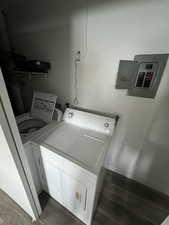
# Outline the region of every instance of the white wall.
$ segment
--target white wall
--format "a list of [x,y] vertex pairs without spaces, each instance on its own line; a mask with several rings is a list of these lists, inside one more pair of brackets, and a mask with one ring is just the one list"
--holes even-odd
[[[36,57],[43,60],[49,60],[52,64],[52,69],[47,80],[38,79],[30,81],[25,81],[25,89],[30,90],[34,88],[40,90],[55,92],[59,95],[61,101],[70,101],[73,93],[72,84],[72,76],[73,70],[72,57],[77,50],[81,50],[84,57],[79,70],[78,94],[79,93],[80,106],[100,111],[112,113],[115,112],[121,116],[117,127],[116,132],[106,163],[107,167],[117,172],[141,182],[169,195],[169,137],[168,139],[169,123],[169,94],[168,90],[169,82],[168,74],[169,70],[168,64],[157,95],[155,99],[148,99],[132,97],[127,96],[125,90],[115,90],[115,84],[119,60],[122,59],[133,59],[135,54],[169,53],[169,37],[168,20],[169,0],[159,0],[109,0],[105,1],[97,0],[88,2],[88,13],[85,9],[86,2],[82,0],[77,1],[73,0],[70,8],[70,2],[66,4],[50,1],[40,1],[40,8],[37,3],[31,1],[22,3],[19,0],[17,5],[8,8],[8,14],[12,25],[13,22],[13,41],[15,46],[18,51],[25,54],[30,57]],[[31,100],[31,96],[27,94],[25,98]]]

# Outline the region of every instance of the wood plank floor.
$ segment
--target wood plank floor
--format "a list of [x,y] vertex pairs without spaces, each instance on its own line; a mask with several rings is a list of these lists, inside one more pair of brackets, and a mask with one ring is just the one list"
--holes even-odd
[[[126,178],[116,173],[107,170],[105,178],[102,192],[96,212],[93,221],[92,225],[160,225],[164,219],[168,216],[169,212],[169,197],[155,191],[143,185]],[[44,193],[41,196],[42,203],[44,207],[44,209],[40,219],[35,223],[38,225],[84,225],[76,218],[59,204]],[[0,191],[0,225],[28,225],[32,224],[30,219],[7,195]]]
[[[21,208],[2,191],[0,189],[0,225],[32,225],[32,221],[28,214],[24,212]],[[42,224],[37,222],[36,225],[40,225]]]

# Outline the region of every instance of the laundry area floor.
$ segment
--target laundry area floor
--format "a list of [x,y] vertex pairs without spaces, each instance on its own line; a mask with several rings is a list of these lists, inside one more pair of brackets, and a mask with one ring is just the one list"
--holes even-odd
[[[101,197],[99,201],[92,225],[160,225],[164,219],[168,216],[169,212],[169,197],[155,191],[143,185],[126,178],[116,173],[107,170],[103,186]],[[83,225],[83,223],[76,218],[59,204],[48,196],[48,194],[42,193],[40,197],[43,208],[44,206],[43,212],[39,221],[32,223],[35,225]],[[29,216],[7,196],[4,192],[0,191],[0,225],[31,225],[32,222]]]

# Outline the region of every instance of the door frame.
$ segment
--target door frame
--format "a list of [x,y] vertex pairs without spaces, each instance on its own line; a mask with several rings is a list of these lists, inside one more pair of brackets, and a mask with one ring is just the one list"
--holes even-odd
[[2,116],[2,117],[5,116],[1,120],[4,128],[4,132],[6,136],[8,144],[9,144],[11,153],[15,162],[17,168],[28,198],[30,202],[32,209],[36,219],[38,219],[42,211],[37,192],[34,183],[29,166],[24,150],[24,148],[19,132],[14,115],[6,87],[1,69],[0,70],[0,102],[2,106],[0,108],[0,112]]

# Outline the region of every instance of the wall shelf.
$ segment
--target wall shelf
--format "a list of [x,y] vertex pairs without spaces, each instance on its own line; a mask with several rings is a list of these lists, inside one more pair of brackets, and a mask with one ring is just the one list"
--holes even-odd
[[35,72],[23,71],[15,70],[13,71],[8,71],[8,74],[12,76],[15,75],[16,77],[20,77],[27,76],[31,79],[34,78],[42,78],[47,79],[48,77],[48,73],[46,72],[47,73],[43,72],[45,73],[41,72]]

